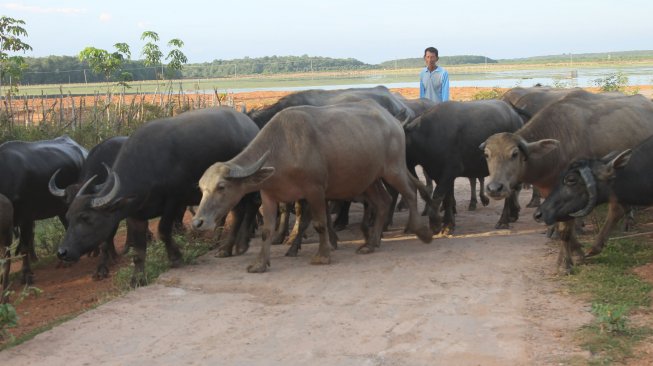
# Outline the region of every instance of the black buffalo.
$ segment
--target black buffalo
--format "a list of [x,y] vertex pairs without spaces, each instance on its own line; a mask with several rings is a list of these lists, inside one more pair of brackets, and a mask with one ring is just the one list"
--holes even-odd
[[536,220],[543,220],[548,224],[552,224],[558,221],[566,221],[589,214],[595,206],[605,203],[610,203],[605,223],[587,255],[591,256],[601,252],[610,232],[614,225],[623,217],[625,212],[624,207],[631,206],[653,206],[653,147],[653,137],[650,137],[631,150],[629,149],[619,153],[612,153],[601,159],[580,159],[571,163],[569,168],[561,174],[559,181],[550,194],[535,214]]
[[[86,191],[94,182],[93,178],[87,181],[71,204],[66,216],[70,223],[64,239],[58,250],[59,258],[66,261],[75,261],[83,254],[92,250],[110,234],[120,220],[127,218],[133,239],[132,247],[135,251],[132,285],[145,284],[144,267],[146,243],[147,219],[161,216],[158,227],[159,237],[165,244],[169,260],[173,266],[181,265],[181,251],[172,239],[173,220],[189,205],[198,204],[200,197],[198,182],[204,171],[215,162],[229,160],[238,154],[256,136],[258,129],[254,122],[244,114],[229,108],[211,108],[183,113],[177,116],[153,121],[139,128],[125,143],[108,174],[108,178],[97,190]],[[247,248],[257,206],[251,200],[241,202],[248,208],[240,210],[232,237],[226,245],[233,245],[238,239],[237,248],[243,253]]]
[[[98,182],[104,182],[107,178],[107,170],[104,166],[112,166],[121,148],[128,138],[127,136],[116,136],[105,140],[95,146],[90,150],[81,170],[79,181],[64,188],[57,187],[56,182],[57,172],[52,177],[49,185],[51,194],[62,198],[68,206],[70,205],[84,183],[93,177]],[[117,258],[114,242],[114,237],[119,225],[116,225],[115,228],[105,240],[104,244],[101,248],[102,254],[101,260],[96,271],[93,276],[94,279],[102,279],[107,277],[109,272],[108,267],[108,261]],[[93,186],[90,188],[96,188],[100,186]]]
[[[488,137],[500,131],[515,131],[522,126],[522,121],[515,111],[505,102],[496,100],[487,100],[483,101],[461,102],[449,101],[436,105],[410,123],[405,125],[407,157],[408,167],[414,172],[415,165],[421,165],[426,174],[436,182],[437,186],[433,194],[436,205],[443,202],[444,218],[440,218],[439,209],[428,212],[435,231],[451,232],[455,226],[453,211],[453,202],[454,182],[457,177],[480,178],[488,175],[488,168],[479,145]],[[503,213],[497,225],[498,228],[507,227],[509,221],[516,216],[519,208],[514,194],[506,203]]]
[[10,259],[11,255],[10,250],[13,240],[13,206],[10,200],[5,196],[0,194],[0,274],[0,284],[2,293],[0,295],[0,302],[4,304],[7,300],[7,290],[9,282],[10,266]]
[[64,201],[51,195],[48,188],[48,184],[52,175],[59,170],[56,182],[58,186],[66,186],[76,182],[79,176],[82,165],[87,155],[87,151],[68,136],[64,136],[51,140],[45,140],[33,142],[17,141],[10,141],[0,145],[0,169],[3,173],[3,177],[0,181],[0,193],[8,198],[13,207],[13,225],[19,228],[20,236],[17,252],[23,256],[22,281],[30,285],[33,281],[33,274],[30,262],[37,259],[34,247],[34,221],[58,216],[63,224],[67,225],[65,218],[67,207]]

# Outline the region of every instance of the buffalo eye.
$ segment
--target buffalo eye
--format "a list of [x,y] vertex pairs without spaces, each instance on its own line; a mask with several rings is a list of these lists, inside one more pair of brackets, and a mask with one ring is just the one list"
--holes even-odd
[[489,159],[489,154],[488,153],[484,151],[483,154],[485,158],[485,159]]
[[221,182],[217,184],[216,189],[217,192],[223,192],[225,190],[226,186],[225,182]]
[[91,224],[91,222],[92,220],[90,215],[86,213],[82,213],[81,215],[80,213],[79,220],[82,222],[86,224]]
[[517,159],[519,156],[519,151],[517,150],[513,150],[512,154],[511,155],[511,159]]
[[578,180],[578,176],[577,176],[574,174],[568,174],[570,175],[566,175],[563,180],[563,184],[570,186],[577,184]]

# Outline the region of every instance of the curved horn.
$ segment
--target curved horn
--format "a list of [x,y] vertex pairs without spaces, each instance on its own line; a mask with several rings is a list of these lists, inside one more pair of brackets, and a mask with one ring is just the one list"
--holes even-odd
[[525,160],[528,160],[529,156],[528,151],[526,144],[523,139],[519,139],[518,143],[517,144],[519,149],[525,157]]
[[593,175],[589,167],[583,166],[580,170],[581,176],[585,182],[588,194],[588,201],[585,207],[577,212],[572,213],[568,214],[573,217],[580,217],[588,215],[596,205],[597,198],[596,183]]
[[92,182],[97,176],[98,175],[94,175],[86,181],[82,186],[77,193],[75,197],[78,197],[83,194],[86,189]]
[[66,191],[65,190],[58,187],[57,188],[56,181],[56,177],[60,171],[61,169],[62,168],[58,168],[51,177],[48,185],[50,193],[55,196],[60,197],[65,197],[66,193]]
[[[107,179],[106,183],[108,186],[110,182],[113,182],[111,190],[109,192],[102,196],[91,199],[90,206],[93,208],[101,208],[105,206],[109,203],[114,200],[120,188],[120,180],[116,173],[109,168],[106,164],[105,167],[107,170]],[[103,189],[100,193],[104,192],[104,189]]]
[[251,165],[246,167],[241,168],[237,166],[231,168],[227,178],[244,178],[250,176],[260,169],[267,159],[270,152],[268,149],[258,161]]

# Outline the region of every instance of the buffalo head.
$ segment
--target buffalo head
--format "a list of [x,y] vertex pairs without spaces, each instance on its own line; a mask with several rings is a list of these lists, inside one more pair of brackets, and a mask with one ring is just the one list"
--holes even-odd
[[507,198],[516,187],[524,181],[526,175],[532,166],[528,166],[546,154],[558,148],[559,141],[551,139],[545,139],[529,143],[525,141],[522,137],[513,133],[499,133],[491,136],[483,143],[478,147],[483,151],[488,165],[489,175],[487,180],[486,191],[490,197],[497,200]]
[[536,220],[542,220],[549,226],[557,221],[566,221],[574,218],[588,215],[596,205],[607,201],[610,193],[609,182],[615,178],[615,170],[624,167],[630,159],[631,150],[627,150],[619,154],[610,154],[602,159],[574,161],[567,170],[562,173],[558,183],[547,198],[534,214]]
[[259,185],[273,174],[275,170],[273,167],[263,167],[269,153],[269,150],[255,163],[242,167],[229,163],[218,162],[209,167],[202,176],[199,182],[199,187],[202,193],[202,198],[192,221],[193,229],[210,230],[215,228],[217,222],[223,218],[241,199],[245,194],[259,190]]
[[93,185],[96,176],[92,177],[83,184],[72,201],[66,214],[68,225],[64,239],[60,245],[57,254],[60,260],[76,262],[80,256],[91,251],[112,234],[122,217],[120,210],[128,200],[119,198],[118,193],[120,189],[120,181],[117,175],[107,167],[108,173],[107,181],[98,185]]

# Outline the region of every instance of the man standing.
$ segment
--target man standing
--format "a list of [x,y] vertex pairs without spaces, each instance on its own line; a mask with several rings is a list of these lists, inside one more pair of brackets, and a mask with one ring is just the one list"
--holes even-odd
[[436,65],[436,64],[439,59],[437,49],[433,47],[429,47],[425,49],[424,58],[426,66],[420,74],[420,98],[426,98],[438,103],[449,100],[449,79],[448,72],[444,69]]

